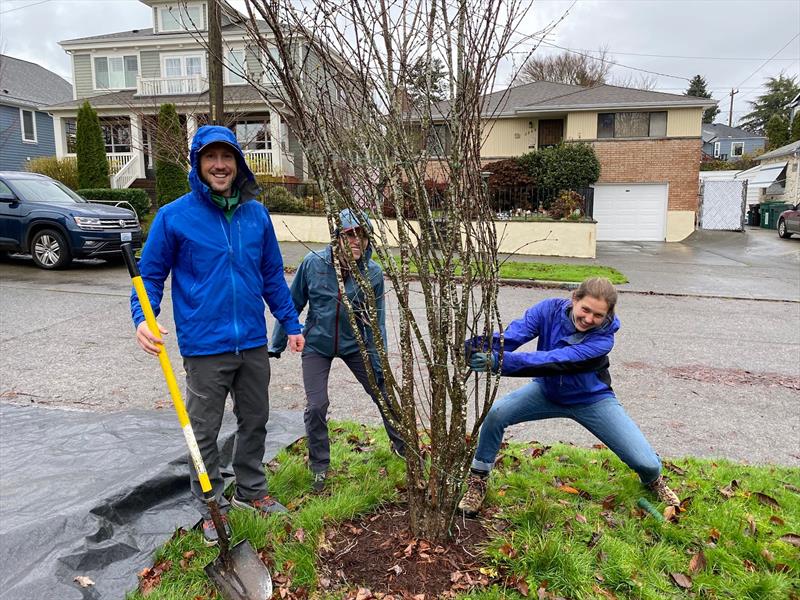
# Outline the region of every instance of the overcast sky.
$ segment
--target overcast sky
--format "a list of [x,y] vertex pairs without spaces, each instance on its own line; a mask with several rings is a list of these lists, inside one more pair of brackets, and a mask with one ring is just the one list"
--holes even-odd
[[[782,73],[800,78],[800,0],[575,0],[534,0],[532,9],[519,31],[532,35],[569,10],[568,15],[547,38],[547,43],[577,51],[594,51],[605,46],[618,65],[614,67],[614,76],[620,78],[650,77],[658,91],[683,94],[692,75],[702,74],[723,111],[717,118],[717,122],[727,122],[730,89],[734,87],[740,91],[734,98],[734,122],[750,110],[747,102],[760,94],[765,79]],[[70,60],[57,43],[61,40],[152,26],[150,9],[137,0],[0,0],[0,52],[40,64],[70,80]],[[562,51],[542,44],[536,52],[544,54]],[[655,75],[626,68],[631,67],[661,74]],[[241,7],[242,2],[233,0],[232,5]],[[524,55],[516,54],[514,58],[521,60]]]

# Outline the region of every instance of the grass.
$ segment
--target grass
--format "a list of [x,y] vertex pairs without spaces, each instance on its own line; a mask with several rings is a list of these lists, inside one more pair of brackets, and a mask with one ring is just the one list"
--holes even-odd
[[[590,277],[606,277],[614,284],[623,284],[628,282],[627,277],[614,268],[598,265],[569,264],[509,261],[501,262],[499,274],[502,279],[537,281],[571,282],[578,283]],[[411,269],[414,273],[418,272],[417,266],[412,264]],[[462,269],[457,268],[455,273],[460,274]],[[395,256],[395,261],[399,263],[399,258]]]
[[[686,506],[676,522],[660,522],[636,508],[637,499],[644,495],[658,508],[664,510],[640,485],[635,475],[607,450],[587,450],[565,445],[543,446],[512,444],[504,450],[491,482],[487,503],[492,509],[492,537],[484,551],[485,571],[494,578],[490,586],[458,597],[464,600],[492,600],[524,598],[518,591],[527,588],[531,597],[583,599],[680,599],[684,598],[743,599],[800,599],[800,555],[787,534],[800,534],[800,468],[746,466],[722,460],[683,459],[667,465],[665,472]],[[290,589],[307,588],[312,598],[334,598],[316,590],[315,552],[323,527],[370,512],[381,504],[399,499],[397,488],[404,480],[404,463],[389,452],[385,434],[353,423],[332,424],[332,475],[328,482],[331,495],[310,495],[311,476],[304,463],[305,447],[303,441],[279,453],[269,480],[272,492],[291,509],[289,513],[264,519],[237,511],[230,513],[236,542],[246,536],[256,548],[266,546],[275,563],[272,572],[276,583],[288,577]],[[156,562],[171,561],[147,599],[180,600],[217,598],[201,567],[217,556],[217,550],[204,548],[199,531],[176,536],[156,553]],[[145,598],[138,590],[128,595],[129,600]]]

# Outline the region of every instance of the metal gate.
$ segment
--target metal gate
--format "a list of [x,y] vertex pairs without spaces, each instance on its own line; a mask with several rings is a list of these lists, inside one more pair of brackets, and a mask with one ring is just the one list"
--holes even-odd
[[702,183],[701,188],[699,227],[706,230],[719,230],[740,231],[744,230],[747,184],[746,180],[709,180]]

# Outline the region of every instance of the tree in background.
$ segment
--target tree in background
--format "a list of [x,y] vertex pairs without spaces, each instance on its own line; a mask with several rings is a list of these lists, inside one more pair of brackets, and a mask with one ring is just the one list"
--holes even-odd
[[405,92],[412,106],[416,106],[421,100],[429,99],[433,101],[441,101],[446,99],[448,90],[447,75],[443,61],[439,58],[432,58],[427,69],[425,60],[418,59],[405,74],[404,80],[406,85]]
[[789,143],[794,142],[800,140],[800,110],[795,115],[791,125]]
[[781,115],[776,113],[771,116],[766,126],[766,135],[768,139],[767,150],[772,150],[785,145],[789,142],[789,131],[788,120]]
[[110,188],[109,170],[103,135],[98,116],[96,112],[86,100],[78,112],[77,119],[76,146],[78,179],[78,188]]
[[[691,79],[690,83],[685,95],[694,97],[705,98],[712,98],[711,94],[707,89],[707,84],[704,78],[698,74]],[[715,106],[707,109],[704,112],[702,122],[705,123],[713,123],[716,116],[720,111],[719,107]]]
[[613,63],[608,57],[608,49],[600,48],[597,57],[569,52],[564,52],[560,54],[540,57],[535,55],[528,59],[520,70],[517,81],[524,84],[539,81],[547,81],[589,87],[607,83]]
[[739,123],[741,127],[754,133],[764,133],[768,122],[773,115],[778,114],[788,121],[789,113],[787,106],[800,91],[800,86],[796,81],[796,77],[786,77],[782,74],[776,78],[772,77],[767,79],[765,85],[766,91],[754,101],[749,102],[753,110],[740,119]]
[[[156,161],[155,167],[156,173],[156,193],[158,207],[163,206],[188,192],[189,188],[187,176],[188,171],[185,157],[187,152],[186,137],[184,133],[174,104],[162,104],[158,116],[158,143],[155,151]],[[177,148],[182,148],[182,152],[176,152]]]

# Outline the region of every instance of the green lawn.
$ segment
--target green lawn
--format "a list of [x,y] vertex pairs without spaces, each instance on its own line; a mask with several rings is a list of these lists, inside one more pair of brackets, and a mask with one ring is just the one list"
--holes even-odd
[[[487,505],[491,507],[494,536],[483,550],[484,571],[492,580],[489,586],[457,597],[472,600],[518,599],[526,588],[531,598],[608,599],[710,598],[715,599],[800,599],[800,468],[745,466],[722,460],[685,459],[668,463],[665,472],[686,506],[675,522],[661,522],[637,508],[637,500],[644,495],[660,510],[666,508],[644,491],[635,475],[607,450],[586,450],[564,445],[511,444],[504,452],[491,480]],[[275,496],[290,508],[290,513],[264,519],[233,510],[231,518],[236,540],[247,537],[257,549],[265,546],[274,560],[273,578],[290,577],[292,590],[304,587],[311,598],[341,598],[346,592],[321,594],[317,588],[315,552],[323,527],[369,513],[382,503],[401,499],[396,486],[404,481],[404,463],[389,452],[385,434],[353,423],[332,423],[332,476],[329,480],[330,495],[310,495],[311,476],[304,465],[305,445],[301,442],[281,453],[271,467],[270,486]],[[212,599],[216,596],[202,569],[218,552],[204,547],[199,531],[179,532],[156,555],[161,584],[153,588],[146,598],[177,600]],[[138,590],[127,597],[137,600],[145,597]]]

